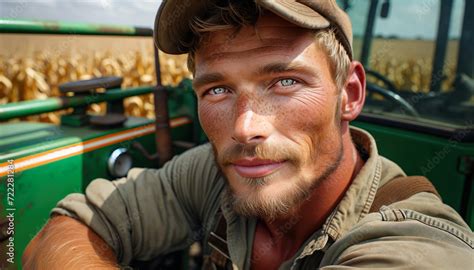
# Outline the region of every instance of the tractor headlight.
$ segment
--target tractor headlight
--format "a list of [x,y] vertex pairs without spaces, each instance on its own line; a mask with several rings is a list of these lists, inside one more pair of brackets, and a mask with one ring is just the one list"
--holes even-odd
[[111,175],[115,177],[122,177],[126,176],[129,170],[131,169],[132,165],[132,158],[127,149],[125,148],[119,148],[115,150],[114,150],[110,156],[108,160],[108,168]]

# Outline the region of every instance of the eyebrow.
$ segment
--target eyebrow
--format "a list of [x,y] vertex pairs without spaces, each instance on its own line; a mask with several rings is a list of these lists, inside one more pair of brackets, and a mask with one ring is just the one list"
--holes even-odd
[[220,73],[216,72],[214,73],[209,73],[201,75],[193,79],[193,88],[195,89],[200,87],[201,86],[224,80],[224,76]]
[[278,62],[276,63],[271,63],[260,68],[257,72],[258,75],[264,75],[276,73],[281,73],[295,71],[301,72],[314,75],[317,75],[317,72],[314,72],[312,68],[308,67],[308,66],[297,63],[284,63]]

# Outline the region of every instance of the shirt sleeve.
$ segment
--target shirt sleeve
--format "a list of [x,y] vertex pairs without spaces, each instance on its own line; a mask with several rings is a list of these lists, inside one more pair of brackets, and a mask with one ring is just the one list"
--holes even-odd
[[365,241],[347,248],[332,265],[327,266],[320,268],[325,270],[332,269],[356,269],[375,268],[380,269],[384,268],[397,269],[473,269],[474,263],[474,256],[473,251],[444,241],[416,236],[387,236],[376,239]]
[[165,253],[185,248],[201,237],[201,223],[210,208],[215,208],[219,189],[223,184],[211,154],[210,145],[204,145],[191,150],[174,159],[166,164],[160,169],[131,169],[126,178],[113,181],[98,179],[92,181],[86,189],[85,194],[70,194],[58,203],[51,213],[65,215],[78,219],[90,227],[106,241],[114,250],[118,260],[122,264],[128,264],[133,260],[148,260]]
[[[473,269],[474,263],[474,239],[472,231],[450,207],[444,204],[432,194],[426,193],[419,193],[407,201],[383,207],[380,212],[369,214],[353,229],[332,245],[326,253],[321,265],[323,269],[393,268],[398,269]],[[425,213],[397,207],[413,204],[411,208],[417,208]]]

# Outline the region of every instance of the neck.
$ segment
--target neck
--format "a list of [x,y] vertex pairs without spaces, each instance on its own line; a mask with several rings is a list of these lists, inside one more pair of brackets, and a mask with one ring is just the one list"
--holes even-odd
[[294,253],[309,236],[322,226],[327,218],[343,197],[347,189],[362,167],[364,163],[351,139],[347,123],[342,129],[343,156],[340,164],[334,172],[320,183],[307,200],[290,214],[288,216],[269,221],[263,221],[259,223],[259,226],[270,234],[271,238],[278,244],[285,246]]

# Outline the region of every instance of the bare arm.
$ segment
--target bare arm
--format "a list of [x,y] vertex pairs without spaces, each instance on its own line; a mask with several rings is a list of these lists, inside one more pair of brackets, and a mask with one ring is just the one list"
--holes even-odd
[[54,216],[28,245],[22,257],[23,269],[118,269],[118,265],[113,251],[97,234],[84,224],[72,218],[65,216]]

